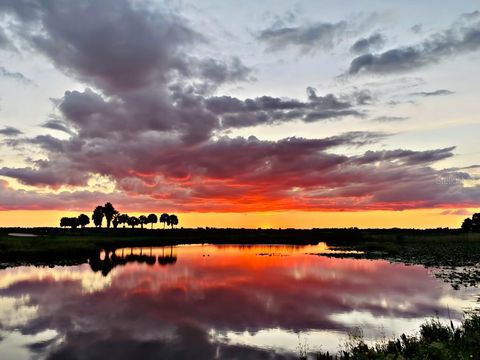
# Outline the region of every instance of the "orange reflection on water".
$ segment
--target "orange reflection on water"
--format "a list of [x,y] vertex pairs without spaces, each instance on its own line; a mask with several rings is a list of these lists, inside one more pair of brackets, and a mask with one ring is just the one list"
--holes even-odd
[[[437,314],[441,317],[461,318],[463,305],[476,300],[469,291],[457,292],[435,279],[422,267],[376,261],[332,258],[310,254],[331,252],[323,243],[317,246],[219,246],[205,245],[134,249],[119,249],[92,257],[89,264],[71,267],[41,268],[25,267],[0,270],[0,332],[6,339],[0,343],[0,349],[20,332],[26,334],[39,334],[53,330],[59,338],[41,349],[45,356],[63,354],[65,359],[71,354],[80,352],[90,359],[110,358],[112,346],[139,358],[158,356],[165,359],[214,358],[215,354],[248,353],[251,358],[260,358],[273,351],[290,355],[298,344],[296,333],[308,334],[315,343],[329,350],[335,350],[338,343],[353,326],[361,325],[369,337],[415,331],[424,319]],[[12,325],[11,315],[23,320]]]

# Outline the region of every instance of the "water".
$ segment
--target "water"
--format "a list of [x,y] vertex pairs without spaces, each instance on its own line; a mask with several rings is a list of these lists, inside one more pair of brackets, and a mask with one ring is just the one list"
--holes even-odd
[[434,316],[446,321],[450,318],[455,322],[461,322],[464,310],[474,307],[479,289],[455,290],[435,278],[422,266],[408,266],[381,261],[337,259],[309,254],[328,251],[324,243],[317,246],[294,247],[284,246],[182,246],[170,248],[126,249],[92,258],[91,263],[78,266],[49,268],[19,267],[0,270],[0,359],[237,359],[298,358],[298,348],[307,345],[310,350],[337,351],[348,338],[347,333],[360,326],[367,341],[408,333],[413,335],[424,320]]

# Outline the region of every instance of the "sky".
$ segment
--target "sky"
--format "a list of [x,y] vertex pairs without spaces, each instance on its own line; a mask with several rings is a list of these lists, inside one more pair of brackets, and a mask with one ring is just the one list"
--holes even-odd
[[171,212],[180,214],[180,226],[277,227],[458,227],[462,219],[476,211],[480,202],[479,166],[480,96],[480,8],[477,1],[253,1],[227,1],[81,0],[0,0],[0,226],[53,226],[63,214],[90,213],[95,206],[110,201],[119,211],[133,214]]

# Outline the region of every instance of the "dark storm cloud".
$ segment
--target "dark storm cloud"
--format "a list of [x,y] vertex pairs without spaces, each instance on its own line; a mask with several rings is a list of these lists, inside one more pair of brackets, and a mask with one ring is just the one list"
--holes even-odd
[[480,49],[480,22],[476,21],[477,17],[472,15],[468,17],[463,16],[449,29],[434,34],[418,44],[391,49],[378,54],[372,53],[367,53],[355,58],[351,62],[348,74],[353,75],[364,73],[387,74],[414,71],[425,66],[437,63],[447,58],[456,56],[465,53],[477,51]]
[[386,41],[385,37],[379,33],[375,33],[366,38],[362,38],[358,40],[354,43],[350,49],[351,52],[358,54],[363,54],[374,50],[378,50],[383,47]]
[[290,47],[298,47],[304,52],[314,51],[320,49],[329,49],[333,48],[335,43],[344,37],[348,27],[346,21],[342,21],[335,23],[315,23],[301,26],[283,27],[274,27],[265,29],[258,34],[257,39],[267,44],[268,51],[276,51]]
[[24,133],[16,128],[9,126],[3,127],[5,128],[0,129],[0,135],[12,137],[15,137],[20,135]]
[[415,92],[410,94],[410,95],[417,96],[429,97],[436,96],[443,96],[455,94],[452,91],[444,89],[440,89],[438,90],[437,90],[429,92]]

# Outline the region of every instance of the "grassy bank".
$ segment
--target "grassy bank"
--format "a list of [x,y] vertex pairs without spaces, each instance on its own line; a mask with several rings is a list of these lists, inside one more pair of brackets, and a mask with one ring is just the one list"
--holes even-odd
[[357,335],[352,336],[347,345],[347,349],[336,355],[331,355],[327,353],[322,353],[315,356],[316,360],[377,360],[398,359],[423,360],[428,359],[443,360],[480,359],[480,315],[476,314],[471,314],[459,327],[455,328],[453,324],[447,325],[443,324],[435,319],[428,322],[422,325],[418,336],[406,336],[404,333],[400,338],[375,344],[370,346],[365,343],[361,336]]

